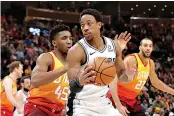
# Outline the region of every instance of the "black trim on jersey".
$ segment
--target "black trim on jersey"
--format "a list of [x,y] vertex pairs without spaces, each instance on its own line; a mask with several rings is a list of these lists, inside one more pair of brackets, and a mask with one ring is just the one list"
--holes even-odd
[[92,46],[87,42],[85,38],[83,38],[85,43],[91,48],[102,53],[104,52],[107,47],[107,39],[106,41],[105,37],[102,36],[103,42],[104,42],[104,46],[103,50],[100,50]]
[[79,41],[80,42],[78,42],[80,46],[81,44],[81,46],[84,50],[86,55],[86,59],[84,63],[81,63],[81,67],[82,66],[88,62],[89,62],[89,58],[87,50],[83,44]]
[[114,48],[114,51],[116,55],[116,46],[113,40],[110,39],[111,42]]
[[76,94],[77,93],[70,93],[69,97],[68,98],[68,103],[67,104],[68,110],[66,114],[68,115],[66,116],[73,116],[73,102],[75,98]]

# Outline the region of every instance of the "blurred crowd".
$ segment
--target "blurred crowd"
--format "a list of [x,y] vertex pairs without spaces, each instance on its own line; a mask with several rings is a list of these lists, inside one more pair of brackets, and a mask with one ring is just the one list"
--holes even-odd
[[[36,63],[37,58],[41,53],[51,51],[52,49],[51,42],[50,44],[48,35],[31,33],[29,30],[29,26],[27,22],[23,21],[23,23],[19,23],[14,19],[12,15],[1,15],[1,79],[9,73],[6,66],[13,61],[20,60],[24,65],[24,72],[23,76],[30,76],[32,70]],[[154,43],[154,50],[152,54],[152,59],[155,61],[157,74],[160,80],[164,82],[171,87],[174,88],[174,56],[173,58],[174,52],[174,31],[170,24],[160,24],[156,23],[152,25],[146,23],[139,25],[132,25],[124,23],[123,18],[115,27],[107,25],[103,27],[103,35],[114,39],[115,35],[123,31],[129,31],[132,35],[132,40],[128,43],[127,48],[124,52],[125,55],[135,52],[138,52],[138,48],[140,40],[146,37],[153,39]],[[167,116],[170,114],[172,116],[172,110],[174,114],[174,97],[158,90],[151,86],[150,81],[148,81],[143,89],[140,96],[137,97],[137,99],[142,106],[147,115],[158,116],[166,115]],[[74,38],[74,43],[84,36],[81,33],[79,25],[74,24],[70,24],[72,34]],[[37,27],[41,26],[47,27],[48,31],[54,25],[55,25],[61,22],[43,22],[38,20],[33,21],[38,23]]]

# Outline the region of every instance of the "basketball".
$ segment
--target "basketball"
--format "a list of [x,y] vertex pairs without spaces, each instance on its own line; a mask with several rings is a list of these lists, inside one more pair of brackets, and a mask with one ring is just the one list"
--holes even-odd
[[92,81],[92,83],[98,83],[95,85],[100,86],[105,86],[110,84],[114,79],[116,74],[116,70],[114,62],[110,59],[105,57],[98,57],[96,58],[95,58],[89,62],[89,66],[90,65],[92,66],[92,70],[96,71],[95,72],[96,79],[95,77]]

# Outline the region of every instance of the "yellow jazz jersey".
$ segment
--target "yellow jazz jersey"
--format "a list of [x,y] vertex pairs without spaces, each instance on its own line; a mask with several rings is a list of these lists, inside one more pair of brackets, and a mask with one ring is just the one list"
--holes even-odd
[[17,88],[16,83],[9,75],[7,76],[2,80],[1,81],[1,89],[0,87],[1,93],[1,109],[5,110],[6,109],[12,111],[13,111],[14,106],[12,104],[7,98],[6,93],[2,85],[2,81],[6,78],[11,78],[13,83],[12,84],[12,89],[13,95],[14,97],[17,92]]
[[133,99],[137,97],[145,84],[148,78],[150,71],[150,59],[149,59],[147,64],[145,66],[142,62],[139,56],[137,55],[139,54],[130,54],[132,55],[136,58],[137,62],[137,73],[134,77],[134,78],[131,82],[127,83],[118,82],[118,95],[121,97],[127,96],[125,97],[131,99],[133,98]]
[[[26,101],[32,102],[32,103],[41,105],[49,107],[55,109],[62,108],[64,107],[68,97],[69,91],[69,83],[67,75],[67,72],[60,77],[56,77],[58,78],[54,81],[48,84],[41,86],[40,86],[37,88],[32,88],[30,91],[30,97],[26,99],[28,100]],[[54,52],[49,52],[53,59],[53,63],[51,69],[51,70],[55,70],[63,67],[64,65],[59,61]]]

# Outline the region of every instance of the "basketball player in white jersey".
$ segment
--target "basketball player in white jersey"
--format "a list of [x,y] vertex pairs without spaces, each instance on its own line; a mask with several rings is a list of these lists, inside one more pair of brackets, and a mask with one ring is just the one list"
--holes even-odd
[[[118,110],[113,107],[110,100],[106,98],[106,94],[109,88],[106,86],[101,87],[99,86],[95,86],[95,84],[90,84],[90,80],[94,78],[95,78],[94,73],[91,69],[92,67],[87,65],[90,60],[97,57],[107,57],[111,59],[115,62],[116,62],[117,73],[120,81],[128,81],[128,77],[125,73],[125,69],[124,64],[122,58],[122,52],[116,40],[115,42],[109,38],[100,35],[100,30],[102,26],[102,15],[97,10],[91,9],[87,9],[82,12],[82,13],[80,17],[80,23],[81,27],[84,37],[69,50],[67,58],[68,58],[68,75],[70,82],[70,89],[71,91],[67,105],[67,111],[68,109],[67,115],[70,116],[121,116],[121,115]],[[116,86],[111,86],[110,88],[115,90]],[[130,39],[130,35],[129,33],[126,37]]]
[[[16,98],[17,102],[21,104],[23,107],[24,109],[24,104],[28,101],[25,99],[29,97],[29,89],[31,85],[31,83],[29,82],[31,82],[30,78],[31,77],[25,76],[20,79],[20,83],[22,87],[18,92],[17,91]],[[18,113],[15,109],[14,114],[13,116],[22,116],[25,114],[18,114]]]

